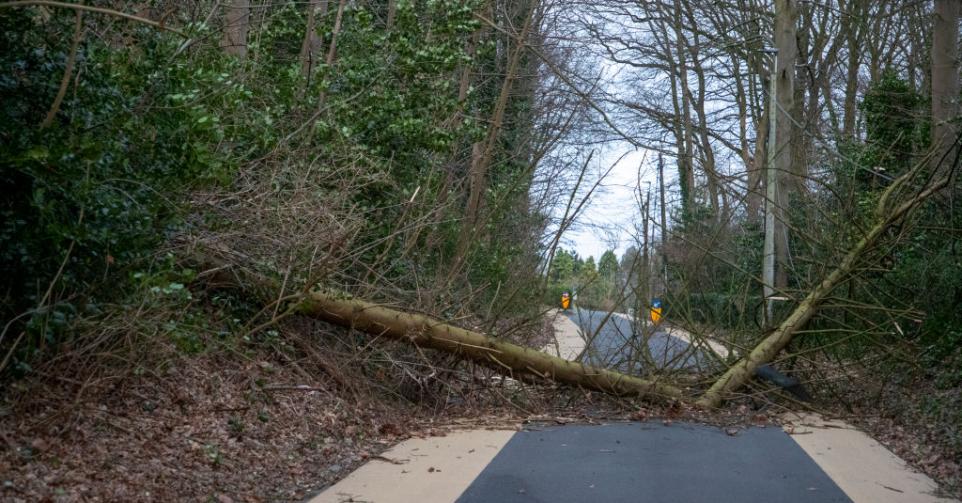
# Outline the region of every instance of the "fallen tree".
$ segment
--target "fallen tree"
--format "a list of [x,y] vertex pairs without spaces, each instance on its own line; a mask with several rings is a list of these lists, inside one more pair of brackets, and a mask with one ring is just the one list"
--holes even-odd
[[517,373],[536,376],[567,384],[622,396],[642,396],[658,400],[676,400],[682,398],[682,391],[675,386],[562,359],[541,351],[506,342],[483,334],[444,323],[425,315],[408,313],[364,301],[313,290],[296,305],[296,312],[346,327],[358,329],[371,334],[409,342],[417,346],[454,353],[510,375]]
[[[717,407],[730,394],[747,383],[755,374],[759,367],[772,361],[791,341],[795,335],[816,313],[821,304],[828,298],[836,287],[848,280],[865,253],[874,248],[882,236],[892,227],[900,222],[910,213],[949,184],[950,177],[946,176],[926,184],[905,202],[889,208],[889,199],[898,191],[903,190],[909,181],[915,178],[926,165],[923,161],[893,182],[880,197],[875,213],[876,221],[872,228],[848,251],[838,266],[821,281],[774,331],[760,342],[746,355],[729,368],[695,403],[704,407]],[[953,167],[959,163],[957,155]]]
[[642,397],[649,400],[670,402],[690,400],[679,387],[652,379],[646,379],[553,356],[548,353],[452,325],[427,315],[407,312],[355,298],[340,292],[331,292],[319,287],[300,293],[285,294],[283,287],[285,283],[237,265],[241,263],[257,263],[254,259],[219,245],[195,242],[188,246],[190,261],[206,270],[197,276],[217,288],[239,288],[273,306],[275,314],[270,321],[253,329],[257,331],[278,321],[277,313],[299,314],[344,327],[356,329],[378,337],[385,337],[461,356],[511,377],[534,377],[619,396]]
[[[525,347],[446,323],[426,315],[410,313],[343,295],[317,289],[298,295],[272,297],[291,299],[287,312],[301,314],[346,327],[410,343],[417,346],[456,354],[511,376],[531,376],[621,396],[640,396],[655,400],[689,400],[680,388],[673,385],[562,359],[534,349]],[[791,341],[796,334],[815,314],[834,289],[849,279],[866,253],[875,247],[886,232],[901,221],[924,202],[949,184],[950,175],[926,183],[904,202],[891,206],[889,202],[897,192],[908,191],[908,182],[917,176],[925,165],[924,161],[893,182],[882,195],[876,207],[876,223],[845,255],[839,265],[811,290],[796,308],[772,333],[761,340],[752,350],[725,371],[695,403],[708,408],[715,407],[756,375],[759,368],[771,362]],[[254,282],[262,292],[277,292],[278,286],[263,278],[255,278]],[[221,276],[231,268],[222,263],[210,269]],[[959,164],[957,155],[953,167]],[[211,260],[200,260],[209,265]]]
[[[333,293],[317,288],[301,294],[277,295],[281,284],[262,275],[246,272],[231,265],[232,261],[217,257],[236,256],[228,251],[199,246],[208,252],[194,252],[194,260],[208,270],[200,276],[221,286],[239,286],[265,300],[288,299],[288,307],[283,312],[303,315],[345,327],[410,343],[417,346],[456,354],[512,377],[535,377],[620,396],[634,396],[659,401],[685,400],[681,388],[651,379],[645,379],[556,357],[544,352],[512,343],[474,331],[455,326],[426,315],[406,312],[351,297],[342,293]],[[276,322],[276,317],[267,324]]]

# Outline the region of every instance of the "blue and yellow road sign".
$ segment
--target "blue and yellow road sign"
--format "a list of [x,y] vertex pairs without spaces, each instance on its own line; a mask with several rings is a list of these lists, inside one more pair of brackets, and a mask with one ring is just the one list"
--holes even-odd
[[660,299],[655,298],[652,301],[650,309],[650,318],[653,323],[659,323],[662,317],[662,303]]

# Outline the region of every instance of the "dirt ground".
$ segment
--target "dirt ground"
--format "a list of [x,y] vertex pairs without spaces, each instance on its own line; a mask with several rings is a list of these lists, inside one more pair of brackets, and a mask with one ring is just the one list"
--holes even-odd
[[[38,409],[29,414],[7,414],[0,422],[6,447],[0,455],[0,471],[3,475],[2,499],[13,501],[254,501],[299,500],[315,489],[337,479],[371,455],[402,438],[429,431],[413,411],[368,400],[350,400],[327,382],[305,382],[304,377],[265,361],[252,361],[242,366],[231,366],[231,362],[202,359],[171,368],[161,379],[146,378],[130,386],[89,395],[68,412]],[[37,388],[30,393],[54,395],[54,390]]]

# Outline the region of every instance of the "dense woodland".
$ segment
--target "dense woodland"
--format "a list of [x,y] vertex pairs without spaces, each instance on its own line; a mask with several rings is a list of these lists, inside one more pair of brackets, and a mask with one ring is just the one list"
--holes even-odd
[[[196,420],[237,438],[293,431],[284,420],[331,410],[324,402],[281,413],[264,390],[263,382],[310,381],[346,403],[377,404],[350,416],[361,431],[384,432],[387,414],[438,416],[474,407],[514,412],[552,406],[567,391],[553,387],[511,395],[493,385],[498,365],[483,370],[467,359],[308,320],[297,302],[320,287],[333,299],[357,298],[436,319],[519,345],[543,345],[545,317],[564,290],[576,291],[581,308],[636,314],[639,339],[651,332],[645,314],[653,298],[665,299],[667,321],[734,351],[697,374],[667,376],[702,406],[787,399],[750,375],[758,365],[769,362],[807,385],[817,406],[912,430],[910,459],[956,490],[962,458],[962,228],[960,164],[959,1],[727,0],[454,0],[0,1],[0,327],[0,471],[14,473],[0,498],[50,497],[55,486],[74,494],[75,479],[43,484],[27,473],[60,474],[80,458],[50,452],[49,443],[93,442],[86,431],[138,430],[136,416],[167,408],[183,411],[222,391],[208,388],[219,371],[246,409]],[[585,216],[626,151],[643,152],[633,204],[620,222],[589,222]],[[622,243],[598,257],[579,256],[570,235],[590,231],[622,235]],[[218,470],[234,452],[212,440],[199,447],[195,470],[227,485]],[[269,499],[296,499],[290,478],[237,487]],[[101,406],[134,411],[121,426],[95,412]],[[181,493],[211,498],[203,481],[176,486]],[[94,492],[109,499],[130,497],[127,486]]]

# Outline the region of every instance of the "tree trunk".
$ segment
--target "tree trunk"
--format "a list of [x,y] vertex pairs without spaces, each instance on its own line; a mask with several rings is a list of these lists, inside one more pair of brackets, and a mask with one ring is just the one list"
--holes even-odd
[[391,31],[394,27],[396,16],[397,0],[388,0],[387,14],[386,23],[386,30]]
[[[325,59],[325,63],[328,72],[335,61],[337,48],[337,39],[342,27],[343,15],[347,4],[347,0],[340,0],[335,16],[335,20],[330,43]],[[313,137],[316,125],[316,119],[320,116],[326,105],[327,91],[323,88],[319,95],[318,100],[317,109],[314,117],[311,121],[310,132],[309,137]]]
[[765,190],[764,185],[766,164],[768,154],[767,150],[771,113],[770,107],[765,106],[760,118],[755,125],[756,135],[754,154],[750,164],[746,164],[748,185],[747,187],[746,204],[748,215],[753,221],[761,221]]
[[232,0],[231,4],[226,8],[224,31],[221,45],[225,51],[227,53],[242,59],[246,58],[248,46],[247,41],[250,22],[250,0]]
[[749,105],[746,93],[745,76],[742,75],[741,62],[737,54],[733,54],[731,58],[733,76],[736,90],[735,99],[738,107],[739,155],[745,167],[747,176],[747,183],[745,200],[747,217],[749,221],[755,222],[759,220],[761,204],[761,178],[763,166],[758,160],[765,158],[763,147],[766,140],[766,121],[763,115],[763,120],[756,125],[756,149],[753,156],[748,139],[748,133],[750,125]]
[[[701,152],[702,169],[705,174],[709,203],[713,212],[712,218],[717,223],[726,221],[729,210],[728,196],[723,186],[721,174],[717,171],[714,151],[709,134],[711,128],[706,105],[711,99],[704,67],[699,52],[702,44],[700,38],[699,30],[694,30],[691,44],[682,36],[681,42],[696,78],[697,95],[690,96],[690,101],[698,119],[698,133]],[[687,26],[695,26],[698,20],[691,4],[687,3],[684,12]]]
[[852,15],[843,17],[842,34],[846,39],[847,63],[846,67],[845,88],[843,112],[843,137],[848,141],[854,140],[856,135],[857,112],[857,97],[858,75],[861,62],[861,43],[863,37],[865,23],[860,19],[864,14],[862,7],[864,0],[854,0],[848,5]]
[[301,62],[301,73],[308,82],[312,71],[317,62],[318,56],[321,52],[322,42],[321,38],[316,33],[316,18],[319,13],[322,18],[326,15],[328,0],[310,0],[307,9],[307,23],[300,56]]
[[957,134],[957,127],[954,121],[958,114],[959,88],[959,60],[958,49],[960,0],[935,0],[932,34],[931,68],[932,80],[931,84],[932,120],[932,146],[937,149],[933,161],[938,163],[946,153],[951,157]]
[[313,292],[296,307],[300,313],[342,326],[353,328],[378,336],[385,336],[419,346],[453,353],[506,373],[540,377],[567,384],[617,395],[643,396],[658,400],[682,398],[681,390],[672,386],[562,359],[534,349],[520,346],[447,324],[424,315],[407,313],[355,299],[347,299],[319,292]]
[[659,206],[660,210],[661,235],[660,238],[660,268],[659,275],[662,285],[658,292],[661,297],[667,297],[668,291],[668,275],[667,271],[668,265],[667,239],[668,235],[667,212],[666,205],[663,155],[659,154],[658,159]]
[[[288,315],[299,314],[344,327],[359,330],[377,337],[386,337],[417,346],[451,353],[474,361],[514,378],[539,378],[620,396],[637,396],[657,401],[685,400],[682,390],[672,385],[563,359],[535,349],[518,345],[474,331],[448,324],[427,315],[410,313],[319,289],[315,289],[305,293],[287,297],[295,297],[284,310]],[[235,256],[231,250],[214,248],[196,250],[191,260],[199,267],[210,272],[202,274],[205,280],[220,287],[239,288],[264,302],[277,302],[279,283],[269,277],[232,266],[230,259],[222,258]]]
[[[702,157],[702,168],[706,177],[709,201],[713,211],[713,219],[717,222],[723,222],[727,219],[728,207],[727,197],[721,185],[720,176],[716,169],[715,154],[709,136],[710,127],[706,110],[706,78],[696,53],[691,53],[691,59],[697,80],[698,95],[692,100],[699,124],[699,139],[701,143]],[[698,42],[697,37],[694,42],[697,46]]]
[[335,23],[332,31],[332,35],[329,49],[326,57],[325,64],[329,66],[333,65],[336,55],[336,47],[337,38],[341,30],[344,10],[347,4],[347,0],[340,0],[335,17]]
[[526,47],[527,37],[532,27],[537,6],[536,2],[531,2],[526,13],[525,20],[514,49],[510,54],[508,64],[500,92],[493,111],[491,121],[484,141],[472,145],[472,158],[468,176],[469,193],[457,249],[453,270],[457,270],[466,257],[470,243],[477,238],[479,218],[487,185],[487,176],[501,130],[507,105],[514,83],[517,79],[518,67]]
[[[804,74],[812,71],[812,66],[815,62],[816,54],[812,53],[811,17],[807,15],[803,16],[803,12],[810,13],[812,8],[800,9],[797,0],[789,0],[785,15],[785,35],[788,36],[788,23],[790,23],[794,44],[794,55],[786,73],[793,75],[792,86],[793,97],[791,112],[792,121],[785,120],[784,125],[791,125],[791,150],[792,160],[791,164],[793,176],[790,181],[790,192],[804,193],[804,179],[807,174],[807,163],[805,146],[809,126],[806,104],[806,95],[814,92]],[[786,47],[786,42],[793,42],[788,40],[780,41],[781,46]],[[803,1],[801,5],[809,5]]]
[[676,52],[677,62],[672,71],[678,70],[679,97],[681,110],[681,122],[679,123],[683,133],[683,149],[679,156],[679,181],[682,198],[682,217],[685,221],[691,216],[695,205],[695,187],[693,163],[693,138],[690,102],[691,94],[689,88],[684,36],[682,22],[680,0],[674,0],[674,7],[673,24],[676,46]]
[[794,156],[793,145],[796,139],[798,128],[795,122],[795,65],[797,53],[796,24],[798,15],[796,0],[775,0],[775,41],[777,49],[776,86],[777,105],[774,114],[777,125],[775,139],[774,166],[777,178],[775,197],[772,206],[775,213],[776,224],[774,233],[776,262],[775,287],[780,288],[787,286],[789,241],[785,219],[785,209],[790,199],[790,195],[800,187],[803,181],[795,176],[797,167],[793,166]]

